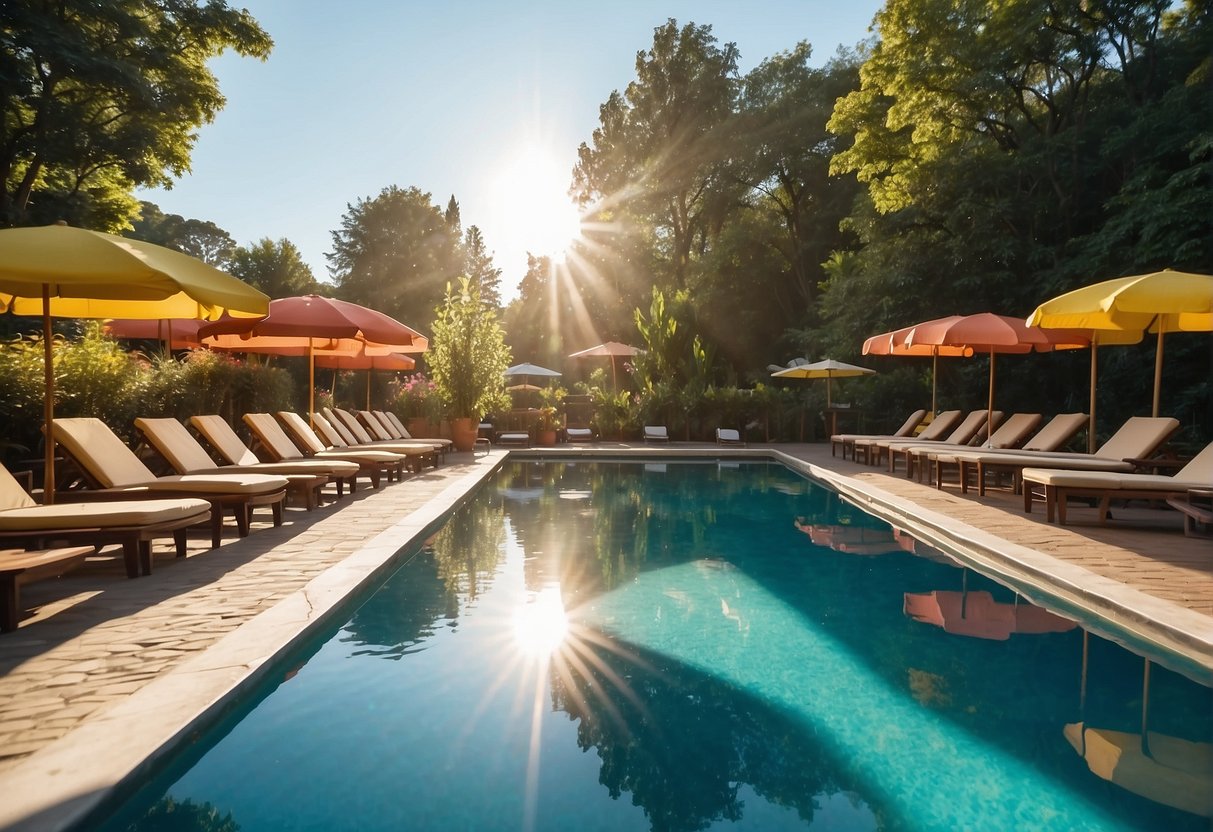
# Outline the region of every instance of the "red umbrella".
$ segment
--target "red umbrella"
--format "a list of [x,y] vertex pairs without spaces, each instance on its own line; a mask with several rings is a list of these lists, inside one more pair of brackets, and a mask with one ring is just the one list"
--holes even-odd
[[621,356],[628,357],[643,354],[644,350],[617,342],[609,341],[603,344],[570,354],[569,358],[604,357],[611,357],[613,387],[617,390],[616,367],[616,358]]
[[105,326],[106,332],[112,337],[120,339],[141,340],[156,340],[165,342],[171,350],[199,348],[201,344],[197,334],[200,327],[204,322],[196,319],[165,318],[160,320],[144,319],[111,319]]
[[[337,353],[329,353],[317,354],[315,358],[316,367],[337,370],[366,370],[366,409],[371,410],[371,376],[373,370],[402,371],[414,370],[416,364],[415,360],[407,356],[395,352],[384,355],[371,354],[365,351],[356,355]],[[334,373],[334,392],[335,388],[336,373]]]
[[990,422],[994,406],[995,353],[1024,354],[1035,351],[1040,352],[1089,346],[1090,336],[1088,332],[1064,329],[1045,330],[1026,326],[1023,319],[988,313],[977,313],[964,316],[953,316],[920,323],[910,328],[904,342],[911,348],[932,346],[970,349],[990,354],[987,437],[992,429]]
[[[309,357],[309,414],[314,411],[314,379],[315,355],[317,351],[356,353],[361,350],[359,343],[376,347],[381,354],[392,352],[404,353],[423,352],[428,348],[428,340],[418,332],[385,314],[354,303],[312,295],[271,300],[268,315],[260,319],[224,319],[200,328],[199,335],[206,345],[234,351],[257,352],[286,355],[306,353]],[[236,338],[219,338],[215,336],[236,336]]]

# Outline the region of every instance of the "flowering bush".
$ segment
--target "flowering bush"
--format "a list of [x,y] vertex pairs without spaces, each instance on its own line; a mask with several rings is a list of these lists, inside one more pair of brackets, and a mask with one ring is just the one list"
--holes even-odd
[[404,418],[422,418],[435,423],[441,420],[443,404],[438,394],[436,385],[421,372],[417,372],[406,377],[401,381],[393,382],[392,399],[392,409]]

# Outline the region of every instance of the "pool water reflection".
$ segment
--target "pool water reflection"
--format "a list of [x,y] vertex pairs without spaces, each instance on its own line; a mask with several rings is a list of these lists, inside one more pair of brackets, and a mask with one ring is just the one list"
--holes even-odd
[[[1152,666],[1147,707],[1143,708],[1143,661],[902,536],[780,465],[719,466],[668,462],[661,469],[622,463],[511,463],[340,627],[285,662],[279,680],[131,800],[105,827],[194,829],[569,829],[1062,829],[1209,828],[1198,806],[1168,807],[1164,791],[1139,781],[1181,771],[1213,740],[1213,692],[1177,674]],[[1110,730],[1140,737],[1145,712],[1153,756],[1127,754],[1120,775],[1108,770]]]

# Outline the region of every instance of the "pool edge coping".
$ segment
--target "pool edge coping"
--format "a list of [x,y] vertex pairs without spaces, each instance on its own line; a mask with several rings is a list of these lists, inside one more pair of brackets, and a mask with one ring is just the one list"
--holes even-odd
[[[232,699],[260,682],[272,660],[330,622],[330,618],[347,598],[380,576],[400,550],[416,541],[439,519],[462,504],[476,488],[510,459],[563,459],[724,458],[776,461],[833,487],[860,506],[928,543],[941,542],[946,552],[958,546],[969,560],[989,571],[1005,575],[1008,567],[1047,596],[1059,596],[1094,617],[1107,619],[1206,668],[1213,667],[1213,626],[1200,614],[926,508],[875,486],[772,448],[680,448],[644,446],[636,448],[512,449],[454,480],[438,494],[379,533],[353,553],[324,570],[303,587],[219,639],[215,644],[140,689],[126,699],[36,752],[0,776],[0,791],[11,797],[0,808],[0,830],[7,832],[57,832],[78,827],[124,787],[173,753]],[[1193,632],[1161,621],[1168,617],[1190,622]]]

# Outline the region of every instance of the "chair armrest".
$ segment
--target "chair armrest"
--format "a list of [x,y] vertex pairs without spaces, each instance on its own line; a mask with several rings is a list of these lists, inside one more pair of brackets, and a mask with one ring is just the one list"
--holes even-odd
[[1184,467],[1189,460],[1170,457],[1148,458],[1125,458],[1124,461],[1134,466],[1134,470],[1152,470],[1157,473],[1174,472]]

